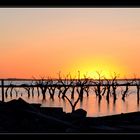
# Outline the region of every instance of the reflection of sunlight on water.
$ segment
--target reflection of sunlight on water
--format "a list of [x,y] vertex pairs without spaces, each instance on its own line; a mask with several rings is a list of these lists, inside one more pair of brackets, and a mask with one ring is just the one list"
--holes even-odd
[[106,101],[107,103],[107,115],[109,115],[110,111],[110,105],[108,101]]
[[83,108],[83,101],[80,101],[80,108]]
[[113,101],[113,110],[112,111],[114,115],[116,111],[116,102]]
[[[60,99],[62,100],[63,108],[64,111],[67,111],[66,108],[66,100],[64,99]],[[68,111],[68,112],[69,112],[70,111]]]
[[137,111],[140,111],[140,105],[138,103],[137,106]]
[[98,111],[99,115],[101,111],[101,100],[99,101],[98,99]]
[[[140,105],[137,104],[137,97],[136,92],[134,87],[132,87],[132,91],[133,93],[127,95],[130,95],[125,98],[125,101],[122,101],[121,97],[122,97],[120,92],[118,91],[117,95],[117,99],[115,103],[113,103],[113,98],[111,95],[109,102],[109,104],[106,99],[106,94],[103,96],[101,102],[99,102],[98,97],[97,98],[93,91],[94,90],[90,90],[89,96],[87,98],[86,94],[85,94],[82,102],[78,102],[77,106],[76,104],[76,109],[81,108],[87,110],[87,116],[102,116],[116,114],[124,113],[129,112],[139,111],[140,109]],[[32,93],[29,99],[28,96],[27,91],[26,91],[23,89],[22,89],[18,92],[18,96],[16,98],[16,94],[13,90],[12,98],[11,99],[10,92],[8,92],[8,97],[6,98],[5,99],[6,102],[11,100],[13,99],[17,99],[20,97],[24,99],[26,101],[30,103],[39,103],[43,105],[41,106],[54,107],[63,107],[63,111],[67,112],[71,112],[71,106],[69,102],[65,99],[64,101],[62,98],[58,98],[58,94],[57,93],[54,97],[54,101],[50,99],[50,97],[49,93],[46,93],[46,100],[42,100],[42,93],[38,98],[38,94],[36,89],[35,92],[34,97],[32,97]],[[72,102],[74,104],[75,101],[77,100],[78,96],[79,95],[75,94],[75,97]],[[71,96],[69,92],[67,94],[69,99],[71,99],[72,101]],[[1,98],[1,93],[0,95],[0,100]],[[119,88],[118,89],[119,91]]]

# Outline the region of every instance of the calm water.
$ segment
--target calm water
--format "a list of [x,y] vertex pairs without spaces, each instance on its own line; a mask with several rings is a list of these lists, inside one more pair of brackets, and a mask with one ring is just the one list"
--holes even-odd
[[[121,98],[122,97],[121,92],[124,88],[125,87],[120,88],[119,86],[117,89],[117,99],[115,105],[113,102],[113,97],[110,97],[110,101],[109,104],[107,103],[106,98],[106,94],[103,96],[101,102],[99,103],[97,98],[93,90],[93,88],[90,88],[89,96],[87,98],[86,94],[84,95],[83,102],[79,102],[76,107],[77,108],[82,108],[86,110],[87,112],[87,116],[93,117],[98,116],[104,116],[113,114],[117,114],[129,112],[139,111],[140,106],[138,105],[137,104],[136,87],[130,87],[129,91],[127,94],[128,96],[124,99],[126,99],[124,103]],[[29,98],[26,90],[22,88],[16,90],[18,90],[18,96],[16,96],[16,93],[13,89],[13,96],[11,99],[9,92],[8,93],[8,97],[6,98],[5,99],[6,102],[11,100],[13,99],[17,99],[20,97],[24,99],[26,101],[30,103],[40,103],[44,108],[44,106],[51,107],[62,107],[64,112],[71,112],[71,108],[70,103],[66,100],[61,99],[63,98],[58,98],[58,93],[57,89],[54,97],[54,101],[50,99],[50,96],[48,92],[46,92],[46,100],[42,100],[42,95],[40,94],[39,98],[35,89],[34,91],[35,93],[33,98],[31,94],[31,97]],[[66,94],[68,95],[69,99],[71,99],[70,96],[70,92],[69,90]],[[77,98],[77,94],[75,91],[75,97],[74,102]],[[1,98],[1,93],[0,95],[0,100]]]

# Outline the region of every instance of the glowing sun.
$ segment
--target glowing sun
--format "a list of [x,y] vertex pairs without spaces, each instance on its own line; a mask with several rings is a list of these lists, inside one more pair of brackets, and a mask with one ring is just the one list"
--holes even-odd
[[87,60],[83,59],[79,61],[75,61],[72,65],[71,63],[71,68],[69,68],[71,75],[76,78],[78,74],[78,71],[80,71],[80,78],[84,78],[84,76],[91,78],[95,78],[95,79],[99,78],[98,72],[99,73],[100,73],[101,78],[105,78],[109,79],[113,77],[115,72],[118,76],[123,76],[125,74],[125,70],[124,67],[119,64],[115,61],[112,60],[114,59],[101,58],[103,59],[99,58],[101,59],[97,58],[99,59],[93,59],[93,61],[86,59]]

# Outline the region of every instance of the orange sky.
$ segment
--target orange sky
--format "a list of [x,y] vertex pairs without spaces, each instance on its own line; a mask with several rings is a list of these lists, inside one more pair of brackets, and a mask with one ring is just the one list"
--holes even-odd
[[54,78],[57,77],[57,74],[60,70],[62,74],[66,74],[70,72],[72,76],[77,75],[77,71],[81,70],[81,77],[85,72],[90,77],[96,77],[96,71],[102,71],[103,75],[109,78],[111,73],[115,72],[120,74],[120,78],[127,77],[132,77],[135,73],[139,78],[140,74],[140,67],[139,63],[140,57],[139,55],[140,51],[140,8],[0,8],[0,78],[29,78],[43,76],[50,76]]

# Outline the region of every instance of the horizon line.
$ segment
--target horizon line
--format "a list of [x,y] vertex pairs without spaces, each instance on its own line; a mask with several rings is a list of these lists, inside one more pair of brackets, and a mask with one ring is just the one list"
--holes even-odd
[[[45,80],[61,80],[59,79],[64,80],[86,80],[84,79],[93,80],[99,80],[99,78],[0,78],[0,82],[2,80],[11,81],[9,80],[14,81],[30,81]],[[117,80],[132,80],[137,79],[135,80],[140,80],[140,78],[134,78],[136,77],[132,78],[115,78],[116,81]],[[100,80],[113,80],[114,78],[100,78]]]

